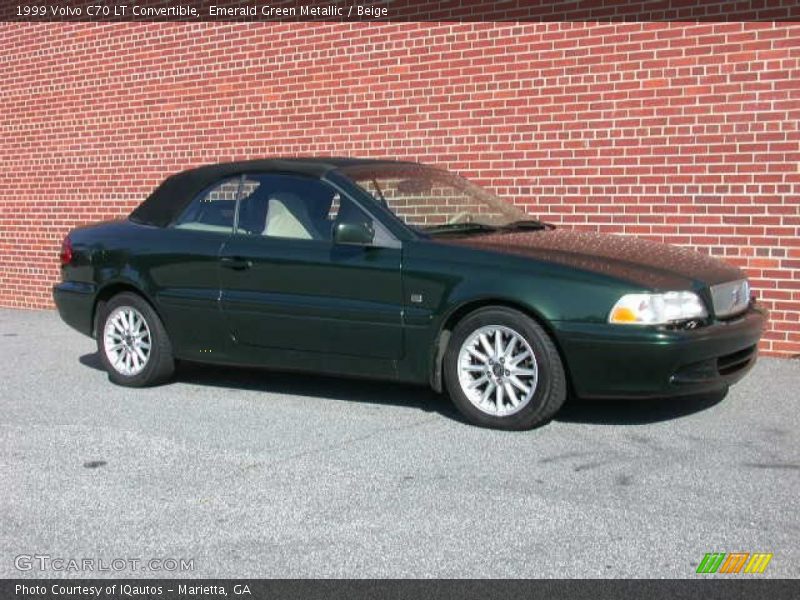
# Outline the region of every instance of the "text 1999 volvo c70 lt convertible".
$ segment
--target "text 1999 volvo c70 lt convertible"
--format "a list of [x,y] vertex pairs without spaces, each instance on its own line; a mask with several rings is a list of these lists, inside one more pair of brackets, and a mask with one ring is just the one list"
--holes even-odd
[[476,425],[525,430],[550,419],[570,393],[578,397],[662,397],[721,391],[741,378],[754,363],[765,317],[752,299],[747,279],[739,269],[694,251],[627,237],[561,230],[541,222],[455,174],[419,164],[379,160],[301,158],[252,161],[205,166],[170,176],[127,219],[75,229],[65,238],[61,252],[62,280],[53,291],[63,321],[97,340],[100,356],[114,383],[131,386],[155,385],[171,377],[176,359],[368,377],[425,384],[447,392],[464,415]]

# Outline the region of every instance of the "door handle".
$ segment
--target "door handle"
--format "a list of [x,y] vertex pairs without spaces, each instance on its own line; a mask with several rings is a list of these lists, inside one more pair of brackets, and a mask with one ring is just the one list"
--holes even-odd
[[243,270],[248,269],[252,267],[252,261],[245,259],[241,257],[222,257],[220,260],[222,266],[228,268],[236,270]]

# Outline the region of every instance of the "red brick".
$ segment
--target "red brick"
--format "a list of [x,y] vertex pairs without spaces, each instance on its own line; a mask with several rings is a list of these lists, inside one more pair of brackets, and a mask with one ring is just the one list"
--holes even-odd
[[49,285],[58,278],[57,253],[61,238],[72,226],[126,215],[169,173],[203,163],[275,155],[325,155],[386,156],[439,164],[481,181],[544,219],[590,231],[635,234],[719,256],[748,270],[757,294],[774,311],[763,351],[783,355],[800,354],[796,323],[800,320],[800,110],[797,93],[800,76],[800,28],[790,23],[729,22],[725,23],[497,23],[109,24],[0,24],[0,73],[3,83],[0,140],[5,179],[0,191],[0,306],[51,307]]

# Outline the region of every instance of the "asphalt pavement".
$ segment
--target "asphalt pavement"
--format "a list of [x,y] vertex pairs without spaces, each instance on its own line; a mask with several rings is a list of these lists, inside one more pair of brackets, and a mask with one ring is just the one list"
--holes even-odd
[[[800,360],[764,358],[727,396],[664,401],[569,402],[555,421],[533,432],[511,433],[480,429],[462,422],[447,399],[422,388],[394,384],[191,365],[183,366],[172,384],[135,391],[110,384],[100,366],[93,341],[64,326],[54,311],[2,310],[0,319],[0,577],[194,576],[204,577],[696,577],[694,570],[706,552],[773,552],[773,557],[762,577],[800,577]],[[150,560],[182,559],[192,570],[159,572]],[[69,559],[94,559],[94,570],[70,570]]]

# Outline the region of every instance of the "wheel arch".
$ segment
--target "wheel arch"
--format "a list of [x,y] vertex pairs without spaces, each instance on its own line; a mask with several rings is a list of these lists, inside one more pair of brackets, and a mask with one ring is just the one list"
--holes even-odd
[[108,282],[100,287],[95,297],[91,319],[93,336],[96,337],[98,324],[97,319],[102,306],[115,296],[121,293],[127,292],[135,294],[145,300],[157,314],[162,323],[164,323],[163,317],[155,304],[149,296],[142,289],[131,282],[126,280],[117,280]]
[[572,394],[574,390],[569,365],[553,328],[550,324],[538,311],[521,303],[502,298],[482,298],[467,301],[460,304],[454,308],[445,316],[434,340],[433,357],[430,375],[430,385],[437,392],[441,393],[443,389],[443,369],[444,357],[449,341],[451,333],[460,321],[480,309],[491,307],[503,307],[512,309],[524,314],[536,322],[550,338],[558,353],[565,371],[568,388],[568,392]]

